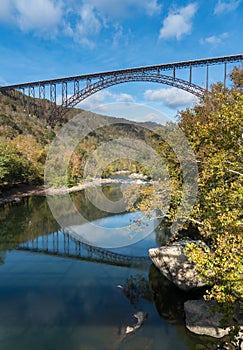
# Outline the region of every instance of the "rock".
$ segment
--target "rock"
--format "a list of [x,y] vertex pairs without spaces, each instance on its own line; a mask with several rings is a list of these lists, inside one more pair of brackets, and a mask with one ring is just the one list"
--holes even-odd
[[133,173],[128,177],[136,179],[147,180],[148,178],[149,177],[143,174],[135,173]]
[[211,336],[217,338],[221,338],[229,333],[229,329],[223,329],[219,327],[221,321],[223,317],[221,314],[212,312],[211,309],[213,306],[213,302],[209,301],[199,300],[190,300],[184,303],[184,308],[186,320],[186,326],[191,332],[202,335],[206,335]]
[[186,244],[190,243],[194,243],[207,246],[200,241],[181,240],[176,242],[171,245],[165,246],[158,248],[149,249],[149,253],[150,257],[155,265],[165,277],[175,284],[179,288],[184,291],[188,291],[197,288],[205,286],[206,282],[201,279],[198,275],[196,271],[196,267],[194,263],[189,262],[188,257],[183,253]]
[[230,326],[224,329],[220,327],[220,323],[223,317],[223,315],[218,312],[213,312],[211,311],[214,305],[214,301],[196,300],[189,300],[184,303],[184,308],[186,320],[186,327],[192,332],[201,335],[205,335],[210,336],[216,338],[221,338],[227,335],[230,330]]
[[22,200],[18,197],[16,197],[13,199],[15,203],[20,203],[21,201]]
[[137,323],[131,326],[127,326],[125,330],[125,335],[127,335],[133,333],[141,327],[144,321],[147,317],[147,313],[145,312],[140,311],[133,315],[137,320]]
[[237,350],[237,348],[234,344],[226,342],[225,342],[221,344],[219,344],[217,345],[216,350]]

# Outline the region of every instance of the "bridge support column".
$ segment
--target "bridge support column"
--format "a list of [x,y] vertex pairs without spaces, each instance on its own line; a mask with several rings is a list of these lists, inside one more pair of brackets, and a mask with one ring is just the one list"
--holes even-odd
[[45,93],[45,85],[41,85],[40,83],[39,88],[39,99],[45,99],[46,98]]
[[59,251],[59,231],[57,231],[56,234],[56,244],[57,254]]
[[55,234],[53,231],[52,236],[52,248],[55,253],[56,251],[56,245],[55,238]]
[[52,83],[50,85],[50,99],[51,103],[50,107],[51,111],[50,109],[51,120],[54,120],[54,115],[56,107],[56,84]]
[[46,113],[46,96],[45,85],[43,84],[39,84],[39,92],[40,106],[41,106],[43,110],[43,114],[45,117]]
[[224,90],[226,88],[226,84],[227,74],[227,62],[225,62],[224,65]]
[[33,86],[29,86],[28,91],[27,106],[27,113],[30,114],[35,111],[33,110],[34,109],[30,107],[33,107],[34,103],[34,102],[33,100],[33,104],[31,98],[34,99],[35,97],[35,87]]
[[76,95],[79,91],[79,80],[74,80],[74,95]]
[[208,69],[208,63],[206,66],[206,91],[208,91],[208,71],[209,67]]
[[29,97],[34,98],[35,98],[35,88],[32,86],[30,86],[28,91]]
[[45,246],[47,252],[49,250],[48,243],[48,235],[46,235],[45,238]]
[[25,88],[22,88],[19,90],[21,95],[20,101],[21,99],[21,103],[25,109],[25,99],[26,101],[25,96]]
[[67,82],[62,82],[62,105],[65,106],[67,105],[67,100],[68,96],[67,89]]
[[192,66],[190,66],[190,71],[189,78],[189,82],[192,83]]

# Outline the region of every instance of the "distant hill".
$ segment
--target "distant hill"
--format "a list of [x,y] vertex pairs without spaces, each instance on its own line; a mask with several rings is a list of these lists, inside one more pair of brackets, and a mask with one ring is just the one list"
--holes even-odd
[[[0,185],[6,184],[25,183],[36,181],[40,182],[43,181],[43,173],[46,155],[48,151],[48,146],[64,122],[58,120],[54,123],[50,123],[50,117],[53,104],[49,101],[28,97],[19,92],[2,92],[0,95]],[[84,140],[80,140],[80,143],[75,151],[70,164],[70,183],[73,184],[77,179],[81,178],[85,162],[91,151],[95,149],[99,144],[122,137],[126,137],[143,140],[147,139],[151,129],[158,127],[158,124],[149,122],[139,123],[120,118],[101,115],[75,108],[68,111],[65,117],[66,121],[71,119],[79,113],[83,123],[94,130]],[[120,170],[127,169],[130,162],[123,160],[110,167],[106,175],[115,170]],[[137,165],[133,163],[132,170],[138,171]],[[97,124],[100,125],[105,123],[107,127],[97,128]]]
[[[39,100],[39,99],[26,96],[19,92],[9,93],[11,94],[0,92],[0,138],[8,138],[12,139],[20,134],[31,134],[39,143],[47,143],[54,137],[56,128],[60,126],[61,123],[57,122],[56,124],[50,125],[49,119],[51,114],[52,103],[47,100]],[[104,120],[109,123],[114,124],[129,124],[136,125],[151,129],[155,129],[158,125],[157,123],[149,122],[142,122],[142,123],[130,121],[124,118],[118,118],[97,114],[83,110],[83,109],[74,108],[69,110],[65,116],[66,120],[69,120],[78,113],[84,117],[85,114],[87,120]]]

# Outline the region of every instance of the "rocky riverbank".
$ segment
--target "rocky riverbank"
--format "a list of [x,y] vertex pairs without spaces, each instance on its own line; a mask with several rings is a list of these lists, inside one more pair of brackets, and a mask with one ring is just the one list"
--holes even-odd
[[[149,249],[149,255],[154,264],[162,274],[166,278],[174,284],[179,289],[185,292],[194,291],[207,286],[207,281],[202,281],[197,274],[196,267],[192,262],[190,262],[184,252],[185,247],[187,243],[194,243],[198,245],[206,245],[200,241],[192,241],[187,239],[185,240],[180,240],[170,245],[160,247],[160,248]],[[197,300],[187,300],[184,304],[185,325],[188,330],[198,335],[209,336],[213,338],[222,338],[228,336],[231,328],[230,327],[233,323],[224,328],[220,325],[223,318],[221,313],[212,311],[214,308],[214,302],[201,299]],[[229,343],[231,347],[218,347],[218,349],[227,350],[243,350],[243,326],[241,326],[239,335],[234,343]],[[234,317],[239,323],[239,325],[243,324],[242,315],[239,311]]]

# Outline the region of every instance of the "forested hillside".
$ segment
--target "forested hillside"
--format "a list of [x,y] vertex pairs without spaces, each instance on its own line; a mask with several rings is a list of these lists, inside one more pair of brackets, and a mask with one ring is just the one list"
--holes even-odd
[[[51,107],[51,103],[47,100],[43,102],[37,99],[25,97],[25,104],[23,104],[23,97],[20,93],[10,94],[8,95],[0,92],[0,190],[15,184],[24,183],[42,183],[44,174],[44,166],[49,145],[55,136],[62,123],[58,122],[52,124],[49,122]],[[139,124],[133,123],[121,118],[106,117],[79,109],[71,109],[66,116],[66,120],[70,119],[75,115],[79,113],[84,123],[89,123],[103,121],[110,123],[110,126],[96,130],[83,140],[77,145],[70,162],[66,184],[69,186],[74,185],[83,177],[83,169],[88,156],[100,143],[122,137],[138,138],[144,140],[147,136],[149,132],[143,125],[151,128],[157,126],[152,123]],[[114,171],[128,169],[136,172],[139,168],[139,164],[124,159],[121,165],[121,161],[111,164],[104,172],[103,176],[109,175]],[[58,185],[58,179],[53,185]]]
[[45,160],[46,148],[48,144],[54,135],[54,132],[48,124],[47,119],[43,115],[43,110],[39,105],[35,113],[28,113],[27,115],[26,107],[21,104],[21,99],[16,99],[11,96],[0,93],[0,181],[1,185],[10,185],[16,183],[24,183],[33,181],[40,182],[43,176],[43,165]]

